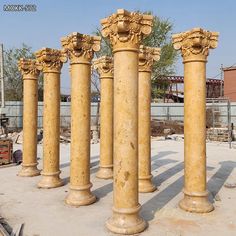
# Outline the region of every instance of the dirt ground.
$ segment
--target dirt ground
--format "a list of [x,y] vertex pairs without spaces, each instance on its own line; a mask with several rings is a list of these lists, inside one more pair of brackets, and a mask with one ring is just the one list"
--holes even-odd
[[[215,210],[207,214],[194,214],[186,212],[178,208],[178,202],[183,196],[182,192],[183,184],[183,141],[166,140],[160,141],[152,139],[152,166],[153,182],[159,187],[157,192],[145,194],[140,194],[139,200],[142,205],[141,215],[149,224],[148,230],[139,235],[146,236],[190,236],[194,235],[203,236],[236,236],[236,209],[235,205],[236,199],[236,189],[224,188],[225,182],[236,182],[236,149],[229,149],[227,144],[212,142],[207,144],[207,174],[208,188],[210,192],[210,201],[214,204]],[[16,176],[21,166],[16,166],[5,168],[0,168],[0,178],[1,182],[0,193],[0,214],[9,224],[12,228],[16,228],[20,224],[24,223],[23,236],[99,236],[114,235],[106,230],[104,223],[111,214],[112,202],[112,180],[105,180],[97,179],[95,175],[98,169],[99,159],[99,144],[91,145],[91,182],[94,184],[92,190],[99,200],[93,205],[76,208],[65,205],[64,200],[69,188],[69,154],[70,144],[61,144],[61,176],[64,180],[66,184],[62,187],[49,190],[38,189],[36,186],[41,177],[25,178]],[[39,167],[42,168],[42,144],[38,145]],[[13,149],[18,149],[23,146],[16,144]]]

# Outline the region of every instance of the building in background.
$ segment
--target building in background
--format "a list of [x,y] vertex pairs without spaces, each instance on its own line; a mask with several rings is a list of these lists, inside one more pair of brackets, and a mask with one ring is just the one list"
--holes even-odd
[[230,102],[236,102],[236,67],[230,67],[226,68],[223,68],[224,74],[224,96],[230,100]]
[[[158,83],[153,83],[152,86],[153,92],[157,89],[162,89],[163,93],[161,95],[163,99],[163,102],[168,102],[166,103],[173,102],[184,102],[184,77],[182,76],[165,76],[157,79]],[[218,79],[212,79],[208,78],[206,81],[206,98],[218,98],[222,96],[223,96],[223,91],[224,83],[222,80]],[[236,82],[235,85],[236,87]],[[154,98],[154,93],[153,96]]]

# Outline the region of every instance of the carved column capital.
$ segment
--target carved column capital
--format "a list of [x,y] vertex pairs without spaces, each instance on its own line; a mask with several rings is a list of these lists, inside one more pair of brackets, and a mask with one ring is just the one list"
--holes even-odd
[[196,61],[194,60],[206,61],[207,57],[209,54],[209,49],[213,49],[217,47],[219,34],[218,32],[212,32],[199,28],[193,28],[192,30],[177,34],[174,34],[172,37],[173,44],[175,49],[177,50],[181,50],[181,53],[184,60],[184,62],[189,61]]
[[36,57],[36,60],[37,68],[45,73],[60,73],[61,71],[62,65],[67,61],[67,57],[65,53],[61,50],[54,49],[48,48],[43,48],[35,53]]
[[93,68],[99,73],[100,77],[100,79],[105,78],[113,78],[113,61],[112,57],[104,56],[99,58],[95,60],[94,60],[93,64]]
[[161,50],[160,48],[148,47],[141,45],[140,44],[139,55],[139,71],[144,71],[151,72],[154,61],[158,61],[160,58]]
[[102,28],[102,35],[109,38],[113,47],[113,51],[122,50],[127,49],[138,50],[140,42],[143,38],[151,33],[153,21],[153,16],[149,15],[145,15],[137,12],[129,12],[123,9],[118,9],[117,12],[106,18],[101,20]]
[[82,34],[75,32],[61,39],[61,43],[64,50],[67,54],[71,62],[71,64],[83,63],[90,64],[95,52],[99,51],[101,46],[101,37],[97,36],[93,36]]
[[22,58],[18,61],[18,68],[22,75],[23,75],[23,79],[36,79],[36,81],[38,77],[40,72],[37,68],[36,65],[36,61],[32,59],[28,59]]

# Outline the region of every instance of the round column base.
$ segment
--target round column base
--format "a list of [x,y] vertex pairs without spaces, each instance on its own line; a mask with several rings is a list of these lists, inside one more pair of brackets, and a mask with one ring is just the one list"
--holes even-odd
[[103,167],[101,165],[96,175],[97,178],[104,179],[112,179],[113,177],[113,169],[112,165],[111,167]]
[[185,191],[184,192],[184,197],[179,203],[179,207],[184,210],[189,212],[198,213],[208,213],[214,210],[214,208],[213,204],[210,203],[208,199],[208,191],[201,193],[192,193]]
[[120,234],[131,235],[135,234],[140,233],[146,229],[148,225],[147,226],[147,222],[142,219],[139,215],[139,213],[138,213],[142,206],[138,205],[137,208],[123,209],[115,209],[113,206],[113,216],[107,220],[105,226],[106,224],[107,229],[114,233]]
[[153,192],[157,190],[157,188],[152,182],[152,175],[145,177],[139,177],[138,184],[139,185],[138,188],[139,192],[142,193],[148,193]]
[[70,186],[70,191],[68,195],[65,200],[65,203],[68,205],[76,207],[82,206],[89,205],[95,202],[96,202],[96,196],[91,193],[90,189],[92,186],[91,182],[90,184],[83,186],[78,187],[72,186]]
[[60,179],[59,174],[60,176],[60,171],[52,173],[45,173],[42,171],[41,173],[42,177],[41,181],[37,184],[38,188],[50,189],[51,188],[56,188],[64,185],[64,183],[62,179]]
[[40,171],[41,170],[37,169],[37,163],[33,163],[35,164],[22,164],[22,168],[17,175],[21,177],[32,177],[40,175]]

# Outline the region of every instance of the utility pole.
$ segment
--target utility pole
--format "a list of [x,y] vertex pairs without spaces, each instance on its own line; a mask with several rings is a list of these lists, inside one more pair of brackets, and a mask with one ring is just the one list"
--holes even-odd
[[221,80],[220,83],[220,97],[223,97],[223,64],[221,64],[221,68],[220,79]]
[[0,44],[0,73],[1,89],[1,108],[5,108],[5,101],[4,86],[4,72],[3,70],[4,66],[3,51],[3,44]]

